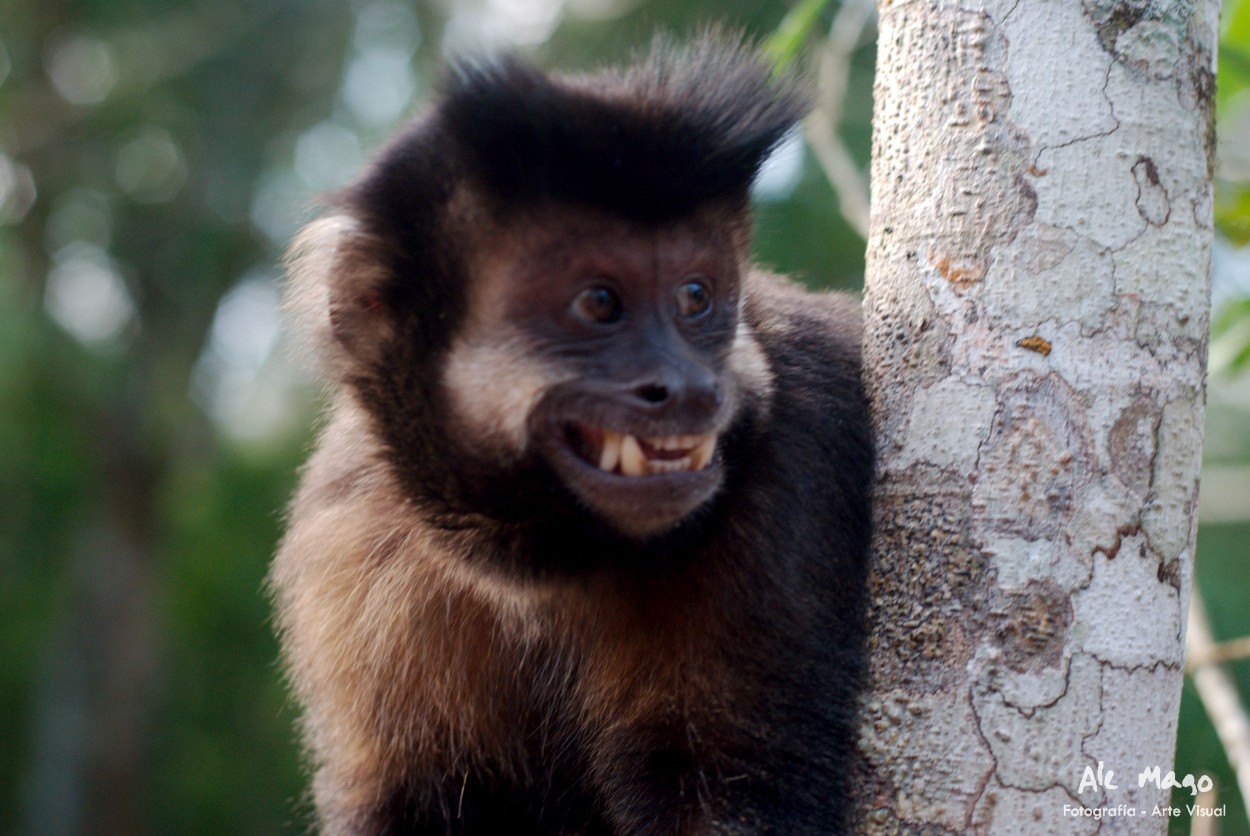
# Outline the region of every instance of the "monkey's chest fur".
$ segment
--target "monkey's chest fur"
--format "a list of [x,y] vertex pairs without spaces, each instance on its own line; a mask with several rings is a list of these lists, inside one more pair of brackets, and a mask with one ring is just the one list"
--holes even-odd
[[575,603],[561,589],[535,590],[499,608],[498,599],[483,606],[474,589],[452,594],[437,616],[412,626],[427,671],[412,669],[408,681],[392,680],[377,697],[408,716],[390,727],[412,729],[412,738],[399,748],[391,811],[400,830],[416,821],[415,831],[498,833],[615,832],[606,821],[628,821],[643,797],[651,824],[674,833],[690,815],[685,804],[712,807],[716,799],[708,785],[733,777],[723,773],[741,768],[728,753],[750,747],[748,728],[760,721],[747,708],[746,684],[730,675],[733,665],[713,632],[721,619],[703,603],[677,599],[673,588],[610,590],[605,580],[595,580],[578,590]]
[[[805,395],[795,402],[780,398],[792,428],[761,438],[725,488],[732,501],[715,506],[695,547],[658,564],[651,552],[644,572],[624,561],[582,575],[523,581],[497,570],[496,540],[473,531],[449,533],[430,527],[403,498],[385,467],[358,464],[381,459],[360,446],[359,411],[341,406],[312,459],[272,576],[291,678],[306,709],[304,729],[318,769],[313,790],[328,833],[839,833],[860,660],[859,593],[863,574],[856,543],[831,552],[827,544],[847,536],[846,504],[837,502],[837,479],[824,491],[800,490],[837,450],[809,428],[822,406]],[[774,457],[775,444],[795,453]]]
[[[335,474],[336,440],[352,436],[331,431],[309,467],[311,484],[326,481],[340,488],[308,496],[273,569],[292,677],[306,706],[305,728],[320,765],[317,793],[331,831],[502,834],[581,832],[682,832],[698,819],[722,832],[759,831],[755,806],[726,804],[736,794],[770,795],[769,786],[795,767],[822,786],[830,735],[839,735],[828,709],[791,703],[795,680],[816,688],[826,643],[849,641],[823,619],[811,619],[804,592],[784,589],[796,576],[763,583],[749,564],[760,550],[734,533],[754,527],[746,510],[710,546],[668,571],[607,571],[522,584],[465,563],[476,537],[396,524],[406,512],[374,484],[382,476]],[[809,739],[791,740],[796,718],[817,733]],[[307,545],[342,544],[310,560]],[[841,690],[855,677],[848,669],[838,673]],[[823,692],[838,710],[838,688]],[[789,631],[794,646],[777,643]]]

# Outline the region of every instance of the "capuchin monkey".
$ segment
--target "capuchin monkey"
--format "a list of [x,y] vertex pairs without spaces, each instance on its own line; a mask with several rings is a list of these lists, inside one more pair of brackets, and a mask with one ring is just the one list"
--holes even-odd
[[515,58],[456,65],[440,99],[396,137],[291,248],[288,305],[308,336],[332,395],[328,417],[295,499],[270,578],[288,675],[301,706],[319,828],[330,834],[823,834],[846,832],[857,701],[863,670],[863,614],[873,452],[860,368],[858,304],[846,296],[811,293],[751,266],[749,188],[763,161],[803,114],[806,99],[795,82],[775,79],[753,49],[714,35],[683,49],[660,41],[636,67],[586,76],[551,76]]

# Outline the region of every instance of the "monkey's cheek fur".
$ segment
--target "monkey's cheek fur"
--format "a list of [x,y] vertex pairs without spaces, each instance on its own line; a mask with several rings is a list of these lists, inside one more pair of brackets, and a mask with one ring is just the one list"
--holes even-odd
[[565,484],[590,511],[624,535],[641,540],[663,534],[710,500],[722,484],[722,469],[716,448],[717,432],[650,437],[637,436],[600,427],[567,422],[551,426],[545,434],[547,456]]

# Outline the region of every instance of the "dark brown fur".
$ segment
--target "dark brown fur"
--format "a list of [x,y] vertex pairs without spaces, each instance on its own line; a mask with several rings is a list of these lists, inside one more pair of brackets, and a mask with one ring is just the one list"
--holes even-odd
[[[289,676],[304,710],[304,737],[315,771],[313,794],[322,828],[331,833],[841,833],[862,654],[861,617],[872,453],[859,374],[859,320],[851,299],[810,294],[747,265],[746,189],[763,156],[798,114],[797,103],[745,50],[705,41],[688,66],[721,68],[722,83],[695,84],[671,51],[661,48],[651,71],[564,83],[513,62],[467,74],[444,102],[398,140],[328,218],[310,227],[293,248],[291,302],[335,386],[329,421],[307,466],[271,576]],[[721,433],[706,477],[657,481],[670,487],[623,500],[601,494],[598,475],[569,477],[549,453],[542,418],[553,409],[559,417],[649,434]],[[633,306],[621,324],[588,326],[547,315],[587,271],[609,275]],[[614,164],[578,150],[582,177],[552,174],[549,144],[576,149],[577,129],[585,136],[630,136],[630,174],[626,188]],[[701,142],[696,154],[738,169],[696,177],[679,212],[654,207],[692,151],[673,142]],[[715,305],[703,319],[668,321],[668,289],[691,274],[711,284]],[[466,138],[458,121],[518,131],[534,166],[521,156]]]

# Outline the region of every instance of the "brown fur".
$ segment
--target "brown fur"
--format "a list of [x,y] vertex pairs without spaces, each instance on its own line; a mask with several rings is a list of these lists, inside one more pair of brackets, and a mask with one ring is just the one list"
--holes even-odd
[[[661,49],[652,70],[566,84],[514,62],[467,72],[460,88],[406,132],[293,245],[288,303],[332,390],[328,420],[301,482],[270,577],[288,674],[300,704],[319,823],[332,834],[797,834],[841,832],[862,650],[861,617],[872,453],[859,370],[859,324],[853,300],[813,294],[750,267],[747,187],[763,156],[798,116],[799,102],[742,49],[703,43],[686,62]],[[595,463],[607,436],[652,439],[648,475],[603,471]],[[620,315],[602,316],[604,293]]]
[[[315,788],[318,804],[346,821],[383,800],[379,795],[401,781],[413,763],[448,763],[469,771],[485,761],[495,767],[511,763],[515,718],[533,710],[575,714],[609,764],[615,737],[663,716],[682,723],[694,710],[712,720],[730,710],[720,698],[741,688],[718,650],[727,640],[742,640],[731,619],[735,609],[717,590],[699,591],[723,578],[700,578],[696,568],[657,583],[605,575],[574,584],[561,581],[519,586],[464,565],[455,538],[434,533],[395,485],[358,409],[347,401],[336,406],[317,453],[308,464],[272,574],[291,679],[306,710],[304,729],[320,769],[329,770]],[[540,673],[541,682],[527,681],[527,664]],[[519,706],[536,698],[546,705]]]

